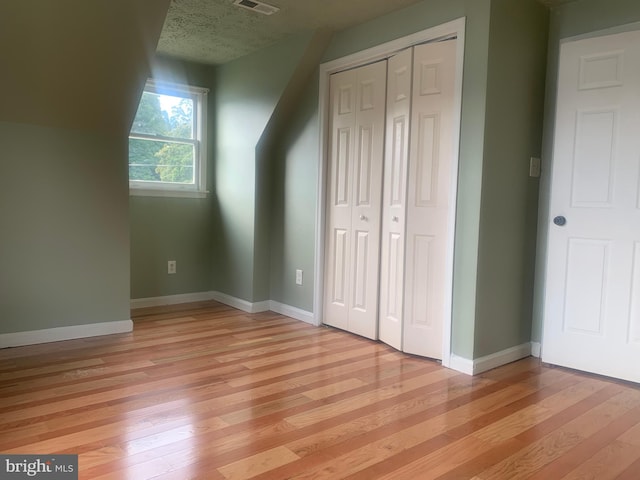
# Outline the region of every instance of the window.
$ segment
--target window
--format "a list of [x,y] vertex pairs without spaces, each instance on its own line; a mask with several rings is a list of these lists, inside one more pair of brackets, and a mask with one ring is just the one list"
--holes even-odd
[[149,80],[146,85],[129,135],[129,170],[130,192],[135,195],[156,195],[201,197],[206,195],[206,102],[208,89],[156,82]]

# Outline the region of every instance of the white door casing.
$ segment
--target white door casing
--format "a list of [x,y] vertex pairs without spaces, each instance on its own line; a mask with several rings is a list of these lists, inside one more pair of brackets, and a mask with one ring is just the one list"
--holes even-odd
[[551,189],[544,318],[542,359],[546,362],[633,381],[640,382],[640,97],[640,31],[567,42],[561,45]]
[[411,119],[413,48],[409,48],[388,59],[386,133],[383,191],[380,286],[379,334],[382,341],[399,350],[402,350],[402,334],[403,324],[405,240],[406,196],[406,187],[409,152],[409,136]]
[[380,213],[383,157],[386,69],[386,61],[380,61],[370,65],[332,75],[330,84],[331,106],[330,155],[328,175],[329,186],[327,200],[327,246],[325,285],[324,323],[373,339],[377,339],[377,323],[380,229]]
[[454,230],[453,220],[455,216],[450,216],[454,146],[453,142],[456,53],[456,39],[430,43],[414,46],[413,89],[406,223],[406,258],[403,351],[409,353],[438,359],[442,358],[442,332],[448,300],[447,290],[451,288],[447,281],[447,249]]

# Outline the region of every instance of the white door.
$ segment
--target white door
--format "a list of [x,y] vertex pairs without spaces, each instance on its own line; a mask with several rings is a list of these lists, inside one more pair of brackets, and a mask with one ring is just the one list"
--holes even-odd
[[454,226],[449,224],[452,186],[454,102],[456,39],[414,46],[413,91],[406,222],[406,254],[403,352],[442,359],[442,333],[448,289],[453,288],[447,282],[447,251]]
[[568,42],[561,46],[551,193],[542,357],[546,362],[633,381],[640,382],[640,40],[640,31]]
[[331,105],[330,112],[330,149],[326,244],[328,248],[326,256],[325,278],[324,323],[373,339],[377,339],[377,318],[379,275],[380,218],[384,138],[385,93],[386,89],[386,60],[366,66],[332,75],[330,86]]
[[404,264],[406,201],[406,186],[409,150],[409,135],[411,119],[412,75],[413,47],[388,59],[386,134],[382,219],[382,229],[379,330],[380,340],[399,350],[402,350],[402,326],[404,294]]

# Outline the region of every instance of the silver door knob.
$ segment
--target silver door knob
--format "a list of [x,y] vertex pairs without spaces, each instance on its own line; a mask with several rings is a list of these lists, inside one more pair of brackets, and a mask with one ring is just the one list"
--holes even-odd
[[364,215],[360,215],[359,218],[362,221],[367,221],[367,217]]
[[399,221],[399,217],[397,216],[392,216],[392,222],[397,222]]
[[567,219],[563,216],[557,216],[553,219],[553,223],[558,226],[563,226],[567,223]]

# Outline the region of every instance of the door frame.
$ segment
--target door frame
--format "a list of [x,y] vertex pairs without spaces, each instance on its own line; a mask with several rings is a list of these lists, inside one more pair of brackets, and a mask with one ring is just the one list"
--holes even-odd
[[464,50],[466,17],[461,18],[343,57],[321,64],[319,76],[319,103],[318,110],[319,132],[319,152],[316,212],[314,303],[314,324],[318,326],[322,324],[323,313],[326,210],[328,152],[331,150],[327,144],[329,136],[329,76],[334,73],[364,65],[387,58],[397,52],[415,45],[432,41],[449,38],[457,37],[456,54],[456,69],[454,90],[453,135],[453,154],[450,197],[449,224],[451,228],[447,248],[447,269],[446,276],[447,290],[443,323],[443,334],[442,365],[446,367],[450,366],[453,286],[453,266],[459,156]]

